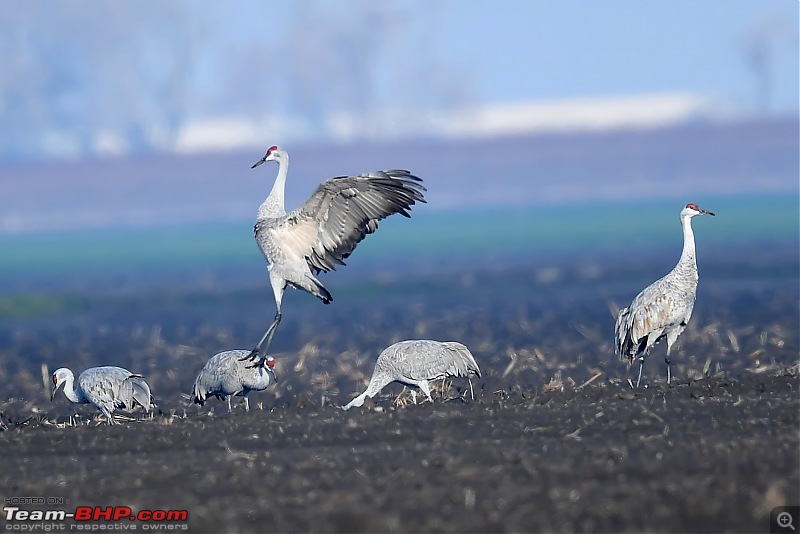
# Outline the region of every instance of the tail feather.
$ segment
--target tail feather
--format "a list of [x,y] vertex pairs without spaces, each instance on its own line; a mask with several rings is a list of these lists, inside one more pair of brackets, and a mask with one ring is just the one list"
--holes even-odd
[[333,296],[321,285],[320,284],[319,288],[322,294],[317,296],[322,300],[324,304],[330,304],[333,300]]
[[478,377],[481,377],[481,372],[478,365],[469,349],[463,344],[456,342],[447,342],[446,344],[453,356],[453,361],[459,372],[454,374],[458,376],[466,376],[471,371],[475,373]]
[[129,378],[132,386],[132,396],[134,401],[144,408],[145,412],[149,412],[154,405],[149,387],[144,378],[140,375],[133,375]]
[[200,385],[198,380],[196,380],[193,386],[192,392],[190,396],[189,396],[191,401],[196,404],[203,406],[207,398],[206,393]]
[[311,277],[311,280],[313,284],[313,289],[310,291],[325,304],[329,304],[333,301],[333,297],[327,289],[315,278]]
[[625,357],[632,359],[632,356],[629,354],[631,350],[630,325],[628,324],[629,308],[626,307],[619,311],[615,324],[615,336],[614,343],[616,355],[621,359]]
[[287,285],[307,292],[319,298],[325,304],[330,304],[334,298],[327,289],[313,276],[309,273],[305,277],[298,279],[286,281]]

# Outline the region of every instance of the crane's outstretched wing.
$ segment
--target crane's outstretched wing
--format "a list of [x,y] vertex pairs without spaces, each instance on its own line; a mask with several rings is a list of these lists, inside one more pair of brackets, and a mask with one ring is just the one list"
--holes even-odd
[[281,243],[284,249],[305,258],[314,273],[333,270],[338,265],[344,265],[344,261],[364,237],[377,229],[379,221],[395,213],[410,217],[408,212],[416,202],[424,202],[424,187],[421,179],[404,170],[387,170],[353,176],[341,176],[324,181],[305,203],[287,215],[282,224],[272,228],[273,234]]

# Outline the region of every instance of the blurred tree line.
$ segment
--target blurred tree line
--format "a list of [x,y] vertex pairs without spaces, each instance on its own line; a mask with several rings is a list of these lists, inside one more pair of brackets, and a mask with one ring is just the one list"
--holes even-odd
[[[258,122],[276,114],[297,119],[306,130],[321,138],[347,123],[346,119],[333,126],[331,116],[367,117],[351,127],[352,135],[370,137],[383,127],[401,127],[407,110],[428,111],[462,104],[471,98],[465,75],[435,57],[436,31],[442,0],[426,3],[424,16],[404,2],[335,1],[271,2],[245,1],[226,3],[184,0],[128,2],[88,0],[10,2],[6,1],[0,24],[0,159],[7,161],[37,159],[49,156],[169,150],[186,121],[205,117],[248,117]],[[263,36],[236,40],[237,30],[225,18],[233,9],[263,20]],[[277,19],[270,14],[291,8],[290,15]]]
[[185,4],[169,2],[51,2],[34,0],[7,5],[0,20],[0,56],[3,66],[0,77],[0,154],[3,159],[23,159],[36,158],[65,146],[74,154],[97,152],[98,144],[123,143],[132,150],[141,151],[162,145],[173,136],[185,117],[184,96],[192,59],[189,20],[184,16]]

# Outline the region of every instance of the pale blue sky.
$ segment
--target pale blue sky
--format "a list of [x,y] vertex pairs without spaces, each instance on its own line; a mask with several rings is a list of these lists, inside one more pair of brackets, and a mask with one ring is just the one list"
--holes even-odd
[[[181,132],[220,119],[245,125],[242,140],[255,137],[249,130],[260,128],[289,139],[322,139],[410,130],[427,133],[424,117],[468,115],[477,106],[602,97],[681,94],[672,99],[704,103],[696,116],[734,117],[759,113],[786,115],[798,112],[798,0],[556,0],[235,0],[186,0],[129,2],[29,0],[21,3],[0,0],[6,9],[0,23],[0,160],[174,149],[195,143],[180,141]],[[232,138],[242,145],[234,126],[213,127],[216,137],[202,146],[229,146]]]
[[[685,0],[663,1],[623,0],[592,2],[573,0],[503,0],[496,2],[469,0],[406,0],[387,3],[406,33],[395,37],[416,43],[403,49],[431,56],[457,70],[472,97],[482,102],[512,102],[529,100],[671,92],[694,92],[717,96],[744,110],[754,110],[757,102],[757,75],[746,59],[747,39],[761,40],[768,52],[769,111],[786,113],[798,110],[798,2],[794,0]],[[340,24],[349,19],[352,5],[363,6],[369,2],[325,0],[312,2],[247,0],[234,3],[205,3],[208,25],[203,32],[218,51],[258,41],[280,46],[292,21],[302,10],[326,12],[321,21],[310,18],[305,22],[309,40],[319,31],[319,24]],[[394,58],[398,61],[414,63],[420,58]],[[361,30],[368,33],[376,28],[362,25]]]

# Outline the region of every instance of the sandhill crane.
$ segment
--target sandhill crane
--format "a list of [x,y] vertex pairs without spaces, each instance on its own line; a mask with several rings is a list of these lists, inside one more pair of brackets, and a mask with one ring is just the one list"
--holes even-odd
[[77,381],[77,387],[73,387],[74,383],[74,376],[71,370],[67,368],[60,368],[55,371],[52,377],[54,388],[51,395],[52,402],[59,389],[63,388],[66,398],[74,403],[91,403],[104,415],[109,425],[114,425],[112,413],[117,409],[133,410],[138,403],[148,413],[153,405],[149,386],[142,375],[134,374],[124,368],[113,366],[102,366],[87,369],[80,374]]
[[645,356],[654,344],[666,337],[667,345],[665,361],[667,365],[668,385],[671,381],[670,356],[671,347],[685,328],[692,314],[698,281],[694,236],[691,225],[691,219],[698,215],[716,215],[691,203],[685,206],[680,214],[684,240],[683,250],[678,263],[672,271],[647,287],[635,297],[630,305],[620,311],[615,324],[615,348],[617,355],[627,357],[631,362],[638,356],[640,364],[636,387],[639,386]]
[[430,402],[433,402],[430,392],[429,381],[449,376],[468,377],[470,373],[481,376],[480,370],[472,354],[463,344],[456,342],[443,342],[428,340],[409,340],[396,343],[387,348],[379,355],[367,389],[344,407],[345,411],[353,407],[362,406],[367,396],[372,398],[391,382],[396,381],[420,388],[425,394]]
[[228,412],[231,412],[231,397],[236,395],[244,397],[245,410],[249,412],[249,405],[248,394],[252,391],[263,391],[276,380],[273,370],[275,362],[271,356],[266,357],[265,366],[249,366],[243,360],[251,352],[247,350],[232,350],[219,353],[210,358],[198,375],[194,383],[192,397],[192,401],[202,406],[208,397],[215,397],[227,400]]
[[[267,353],[274,333],[281,320],[281,301],[287,285],[309,292],[328,305],[333,297],[313,275],[334,270],[337,265],[345,265],[344,261],[364,237],[377,229],[379,221],[395,213],[410,217],[408,212],[416,202],[424,202],[422,180],[404,170],[386,170],[352,176],[340,176],[324,181],[304,204],[287,215],[284,205],[284,193],[289,161],[288,152],[277,146],[271,146],[263,157],[250,168],[254,168],[268,161],[278,161],[278,173],[273,188],[259,209],[254,231],[256,240],[268,264],[270,280],[276,304],[276,314],[272,323],[248,357],[253,361],[262,350]],[[257,363],[263,365],[263,358]]]

